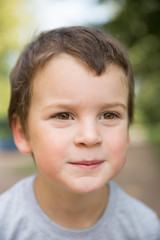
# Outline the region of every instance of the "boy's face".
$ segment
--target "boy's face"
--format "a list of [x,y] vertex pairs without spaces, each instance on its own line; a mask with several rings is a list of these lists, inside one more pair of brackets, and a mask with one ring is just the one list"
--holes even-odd
[[126,155],[129,143],[128,130],[128,111],[127,107],[128,93],[127,80],[122,70],[118,67],[114,65],[109,66],[104,74],[100,76],[96,76],[85,68],[81,63],[74,58],[66,54],[62,54],[48,62],[42,70],[38,72],[34,80],[33,87],[33,94],[28,119],[28,134],[20,148],[21,152],[33,152],[40,174],[38,178],[41,181],[47,181],[66,190],[81,193],[87,193],[98,189],[102,187],[120,172],[126,160]]

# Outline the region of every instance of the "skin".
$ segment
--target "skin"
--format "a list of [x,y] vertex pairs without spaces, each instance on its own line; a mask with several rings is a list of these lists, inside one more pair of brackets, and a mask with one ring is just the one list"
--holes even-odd
[[22,153],[33,153],[39,172],[34,184],[35,195],[41,207],[49,217],[62,226],[73,229],[83,229],[92,226],[102,216],[108,200],[109,192],[107,183],[117,175],[123,167],[125,162],[129,144],[128,123],[128,93],[127,80],[123,71],[121,68],[113,64],[108,66],[106,72],[99,77],[89,70],[78,60],[66,54],[61,54],[47,63],[37,74],[34,80],[31,104],[27,124],[27,136],[23,131],[18,116],[15,116],[12,125],[13,133],[16,145]]

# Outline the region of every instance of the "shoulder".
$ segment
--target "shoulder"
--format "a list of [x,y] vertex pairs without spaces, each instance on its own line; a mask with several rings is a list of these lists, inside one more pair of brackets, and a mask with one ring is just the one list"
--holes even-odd
[[[24,179],[23,179],[17,183],[8,190],[0,195],[0,213],[2,213],[3,209],[9,206],[11,207],[7,210],[11,210],[12,207],[13,209],[15,205],[18,205],[19,207],[22,205],[19,205],[21,201],[23,201],[25,197],[24,195],[28,190],[32,188],[33,183],[35,176],[31,176]],[[30,194],[29,191],[28,194]]]
[[145,218],[145,216],[149,216],[153,218],[157,217],[155,212],[150,208],[142,202],[130,196],[121,188],[116,184],[112,182],[111,181],[110,186],[111,192],[113,196],[117,198],[116,205],[116,207],[122,211],[133,215],[133,216],[136,215],[136,218],[141,217]]
[[26,217],[27,205],[27,194],[30,194],[29,189],[30,188],[31,188],[33,182],[34,176],[32,176],[22,180],[16,184],[11,188],[0,196],[0,239],[2,239],[3,234],[9,234],[9,231],[14,228],[15,229],[22,225],[22,221],[24,224],[24,218]]
[[110,190],[112,198],[112,201],[114,201],[114,213],[116,216],[116,220],[117,218],[120,223],[121,227],[128,228],[128,231],[137,233],[137,236],[141,236],[143,240],[143,238],[147,235],[151,237],[146,239],[157,239],[152,236],[158,236],[159,233],[160,235],[160,223],[158,218],[155,212],[150,208],[143,203],[125,193],[119,186],[112,182],[110,184]]
[[[17,205],[19,200],[20,202],[20,197],[22,197],[24,192],[24,189],[28,188],[30,184],[31,185],[32,184],[35,177],[36,176],[32,176],[28,177],[24,179],[23,179],[14,185],[9,189],[5,192],[0,195],[0,208],[1,210],[2,206],[5,207],[5,204],[6,206],[9,200],[10,202],[10,206],[12,206],[12,204],[17,203]],[[10,201],[11,199],[13,201]]]

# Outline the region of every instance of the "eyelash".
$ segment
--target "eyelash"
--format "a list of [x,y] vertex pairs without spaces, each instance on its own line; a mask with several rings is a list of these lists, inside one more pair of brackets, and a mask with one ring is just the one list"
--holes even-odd
[[[53,118],[65,121],[66,120],[72,120],[74,119],[70,113],[66,112],[61,112],[59,113],[58,113],[52,116],[51,118]],[[100,118],[101,119],[108,120],[112,120],[118,118],[119,118],[119,114],[112,112],[106,112],[102,114]],[[107,115],[105,116],[109,118],[105,118],[104,116]],[[67,117],[66,119],[64,118]]]

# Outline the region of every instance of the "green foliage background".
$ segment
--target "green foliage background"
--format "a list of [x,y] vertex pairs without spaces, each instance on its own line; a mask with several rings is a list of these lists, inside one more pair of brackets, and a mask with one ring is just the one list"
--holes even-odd
[[10,134],[8,127],[7,120],[7,112],[9,101],[10,96],[9,75],[10,70],[16,58],[19,53],[19,51],[25,43],[27,39],[26,32],[27,27],[31,29],[31,23],[33,16],[31,9],[29,8],[30,0],[11,0],[13,1],[5,0],[1,0],[0,3],[0,138],[6,137],[6,135]]
[[31,1],[23,0],[11,0],[13,1],[5,0],[1,0],[0,3],[0,118],[5,118],[7,114],[7,109],[6,105],[8,105],[9,99],[9,72],[14,61],[18,54],[21,47],[25,44],[27,36],[26,35],[26,28],[31,26],[31,21],[33,17],[32,13],[28,6]]

